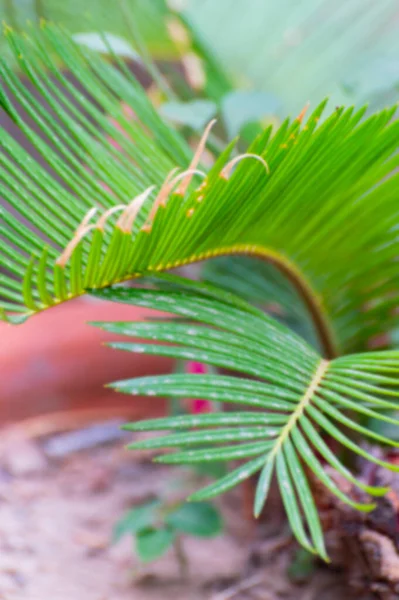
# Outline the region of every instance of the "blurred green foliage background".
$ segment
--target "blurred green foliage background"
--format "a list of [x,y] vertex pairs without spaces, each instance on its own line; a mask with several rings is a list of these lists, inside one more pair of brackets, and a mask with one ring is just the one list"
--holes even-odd
[[369,102],[372,109],[397,100],[399,91],[399,0],[279,0],[168,0],[65,0],[0,0],[0,17],[11,26],[22,29],[28,20],[35,22],[41,17],[58,22],[74,33],[102,31],[129,39],[129,33],[122,6],[128,8],[152,55],[157,59],[170,60],[176,57],[176,47],[169,39],[166,23],[166,18],[170,10],[180,11],[233,79],[235,86],[246,90],[260,90],[268,92],[270,99],[270,111],[281,116],[298,112],[306,102],[317,103],[324,96],[329,95],[335,104]]

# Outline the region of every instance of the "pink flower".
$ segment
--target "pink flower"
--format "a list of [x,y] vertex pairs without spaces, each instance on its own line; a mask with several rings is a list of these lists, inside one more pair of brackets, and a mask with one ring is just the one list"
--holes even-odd
[[[189,399],[188,409],[190,413],[197,414],[212,412],[213,409],[211,401],[203,399]],[[209,373],[209,369],[205,364],[198,362],[188,361],[185,368],[187,373],[192,374],[205,374]]]
[[193,399],[195,400],[191,400],[191,413],[196,414],[212,412],[212,404],[209,400],[199,399]]
[[190,374],[207,374],[209,371],[206,365],[200,362],[188,361],[186,364],[186,372]]

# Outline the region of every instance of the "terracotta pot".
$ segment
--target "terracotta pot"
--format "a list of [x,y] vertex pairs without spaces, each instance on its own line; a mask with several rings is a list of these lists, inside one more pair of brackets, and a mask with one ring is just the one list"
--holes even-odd
[[[116,335],[106,333],[87,324],[88,321],[144,320],[155,313],[150,310],[119,304],[100,301],[90,298],[81,298],[50,309],[33,317],[24,325],[14,326],[0,323],[0,357],[1,375],[0,398],[0,422],[4,423],[48,413],[81,410],[95,414],[97,409],[100,413],[124,412],[135,413],[139,416],[163,412],[164,402],[155,398],[136,398],[116,393],[104,388],[104,384],[125,378],[168,372],[172,369],[172,360],[113,350],[104,346],[105,341],[119,339]],[[121,412],[117,407],[124,407]]]

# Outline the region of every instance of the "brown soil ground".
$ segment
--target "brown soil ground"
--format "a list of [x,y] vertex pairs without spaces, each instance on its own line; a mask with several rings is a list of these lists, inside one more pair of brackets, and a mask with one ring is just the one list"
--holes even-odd
[[344,586],[340,575],[324,567],[317,567],[307,581],[292,582],[286,573],[297,551],[284,529],[266,525],[260,540],[254,540],[254,530],[242,514],[240,491],[226,496],[221,500],[221,509],[226,522],[226,533],[208,541],[187,537],[183,541],[190,565],[190,576],[185,582],[180,578],[177,560],[172,551],[149,566],[141,567],[133,553],[132,541],[128,536],[113,546],[110,540],[113,526],[125,510],[156,494],[175,498],[201,483],[192,473],[153,465],[148,455],[128,453],[117,433],[107,423],[102,443],[88,430],[79,431],[78,440],[73,434],[62,434],[32,442],[19,436],[3,436],[0,463],[0,598],[6,600],[270,600],[345,600],[354,597]]

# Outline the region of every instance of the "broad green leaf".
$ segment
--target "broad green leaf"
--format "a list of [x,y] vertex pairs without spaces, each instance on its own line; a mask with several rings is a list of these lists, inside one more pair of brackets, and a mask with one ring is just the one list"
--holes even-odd
[[223,525],[220,513],[212,504],[204,502],[190,502],[181,505],[175,510],[166,516],[165,521],[171,528],[179,532],[200,537],[212,537],[217,535],[222,531]]
[[202,131],[208,123],[215,115],[217,111],[217,107],[215,103],[209,100],[202,100],[200,99],[187,102],[170,101],[161,105],[159,110],[162,116],[175,124],[188,126],[197,131]]
[[130,534],[134,534],[155,524],[160,506],[160,501],[152,501],[148,503],[134,508],[128,511],[116,524],[114,528],[113,539],[116,542],[125,535]]
[[244,125],[249,123],[265,121],[267,117],[273,117],[278,111],[280,107],[280,103],[277,97],[271,94],[261,91],[241,91],[237,90],[229,93],[222,99],[222,113],[227,132],[231,139],[239,134]]
[[344,88],[349,94],[357,98],[362,102],[368,101],[373,105],[380,103],[381,97],[386,98],[395,94],[399,87],[399,65],[396,54],[388,51],[380,54],[367,61],[362,60],[360,65],[351,72],[347,74],[343,82]]
[[307,581],[314,573],[317,567],[315,557],[313,554],[302,548],[299,548],[295,554],[294,557],[287,570],[287,574],[290,579],[295,582],[301,583]]
[[294,111],[299,112],[307,101],[313,102],[326,94],[331,94],[335,105],[345,102],[360,102],[373,100],[373,105],[384,106],[387,98],[395,98],[396,74],[395,66],[385,63],[392,57],[397,57],[398,47],[397,24],[395,18],[397,7],[395,0],[366,4],[361,0],[338,0],[332,5],[326,0],[287,0],[283,3],[269,2],[262,0],[234,0],[234,11],[231,0],[188,0],[183,10],[193,27],[198,31],[224,67],[241,87],[257,87],[275,95],[280,99],[284,112]]
[[135,543],[136,552],[140,560],[145,563],[150,562],[159,558],[165,554],[170,549],[173,544],[175,537],[174,533],[168,528],[161,528],[157,529],[153,528],[148,528],[140,531],[136,534]]

